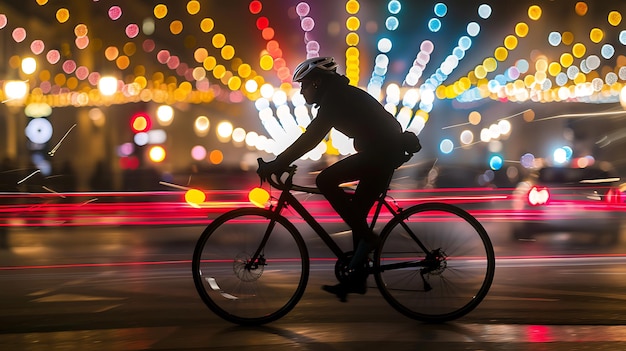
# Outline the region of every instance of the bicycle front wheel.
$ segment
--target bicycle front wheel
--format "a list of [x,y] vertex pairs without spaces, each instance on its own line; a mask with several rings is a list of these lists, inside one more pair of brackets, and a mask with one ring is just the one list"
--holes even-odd
[[464,316],[475,308],[487,294],[493,280],[495,269],[495,257],[492,244],[484,228],[475,218],[465,211],[452,205],[440,203],[425,203],[408,208],[394,217],[382,230],[380,244],[375,253],[374,260],[374,272],[377,285],[383,296],[396,310],[413,319],[428,322],[444,322]]
[[204,231],[196,244],[192,264],[193,279],[197,290],[202,299],[209,308],[220,317],[231,322],[244,325],[259,325],[279,319],[291,310],[302,297],[307,283],[309,271],[309,260],[305,243],[295,227],[284,217],[265,209],[257,208],[243,208],[228,212],[215,219]]

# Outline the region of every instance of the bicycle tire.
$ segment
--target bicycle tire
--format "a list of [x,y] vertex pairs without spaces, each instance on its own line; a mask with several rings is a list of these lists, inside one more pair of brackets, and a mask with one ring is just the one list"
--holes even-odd
[[[309,257],[305,243],[295,226],[284,217],[269,210],[258,208],[241,208],[224,213],[209,224],[204,230],[195,246],[192,263],[192,270],[195,287],[204,303],[218,316],[233,323],[243,325],[260,325],[274,321],[282,317],[295,307],[305,291],[309,274]],[[270,236],[262,252],[262,259],[257,266],[245,267],[257,250],[270,223],[273,223]]]
[[[449,204],[435,202],[415,205],[400,212],[381,231],[380,243],[374,254],[374,273],[376,284],[385,300],[395,309],[406,316],[419,321],[435,323],[449,321],[462,317],[476,308],[487,295],[495,273],[495,256],[490,238],[484,228],[472,215],[460,208]],[[407,232],[407,227],[415,234],[427,249],[423,250]],[[431,252],[436,259],[426,259],[425,251]]]

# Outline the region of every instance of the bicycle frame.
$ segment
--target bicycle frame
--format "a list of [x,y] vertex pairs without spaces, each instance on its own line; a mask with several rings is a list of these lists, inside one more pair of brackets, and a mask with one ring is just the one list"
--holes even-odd
[[[290,207],[295,210],[323,241],[334,254],[338,258],[345,258],[345,253],[332,238],[326,229],[320,224],[291,192],[292,186],[291,179],[292,175],[290,175],[287,182],[286,187],[282,189],[276,205],[269,208],[273,213],[280,215],[283,209]],[[381,212],[383,207],[385,208],[394,216],[398,215],[403,209],[396,210],[386,199],[388,188],[377,198],[375,208],[370,225],[370,229],[374,228]],[[274,227],[274,221],[271,221],[267,228],[261,243],[250,261],[250,265],[254,263],[260,255]],[[402,227],[404,227],[408,234],[425,252],[430,252],[422,243],[406,225],[405,223],[401,222]],[[399,268],[394,265],[392,268]],[[307,193],[315,193],[311,191]]]

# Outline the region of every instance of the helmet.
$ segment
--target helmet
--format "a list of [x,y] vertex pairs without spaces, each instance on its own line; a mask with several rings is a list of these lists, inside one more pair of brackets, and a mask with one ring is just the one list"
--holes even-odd
[[299,82],[305,79],[313,70],[317,68],[320,73],[335,73],[338,65],[333,57],[316,57],[305,60],[296,67],[292,81]]

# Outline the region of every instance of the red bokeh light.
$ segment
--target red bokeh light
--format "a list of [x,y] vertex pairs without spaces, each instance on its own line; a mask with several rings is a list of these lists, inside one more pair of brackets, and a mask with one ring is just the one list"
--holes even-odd
[[262,4],[261,2],[257,0],[254,0],[250,2],[249,9],[252,14],[257,14],[261,12],[262,8]]
[[261,16],[263,17],[259,17],[256,22],[256,25],[259,30],[262,30],[268,27],[269,25],[269,20],[267,17]]

